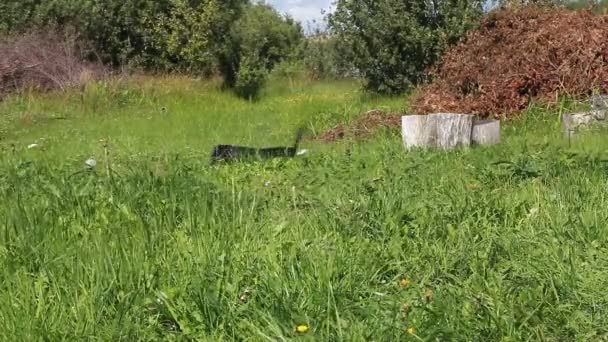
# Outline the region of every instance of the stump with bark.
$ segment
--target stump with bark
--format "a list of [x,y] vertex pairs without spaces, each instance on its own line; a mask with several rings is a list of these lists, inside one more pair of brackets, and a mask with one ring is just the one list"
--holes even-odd
[[404,144],[407,149],[418,148],[437,148],[446,150],[458,147],[467,147],[473,144],[478,145],[492,145],[500,142],[500,122],[492,120],[479,121],[475,121],[473,115],[452,113],[436,113],[427,115],[407,115],[402,117],[402,135]]

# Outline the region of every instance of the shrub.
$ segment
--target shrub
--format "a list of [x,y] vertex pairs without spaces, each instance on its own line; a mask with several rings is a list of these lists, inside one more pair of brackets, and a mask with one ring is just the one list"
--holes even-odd
[[139,63],[149,68],[160,69],[168,71],[174,70],[210,74],[218,68],[220,61],[220,54],[226,50],[230,40],[230,28],[232,23],[239,18],[244,0],[235,0],[227,1],[213,0],[197,1],[173,0],[168,10],[154,16],[149,16],[144,20],[147,24],[145,38],[146,47]]
[[217,63],[215,55],[222,46],[233,22],[239,17],[241,8],[248,0],[89,0],[73,1],[69,0],[41,1],[3,0],[0,4],[0,30],[6,32],[19,32],[32,27],[62,27],[67,24],[73,25],[90,45],[93,51],[101,57],[104,62],[116,65],[130,64],[136,66],[143,66],[149,69],[201,71],[205,72],[214,68]]
[[226,47],[220,59],[220,65],[226,86],[236,87],[237,94],[249,98],[254,98],[262,87],[267,74],[277,65],[288,58],[293,50],[301,42],[303,35],[300,25],[290,18],[281,16],[277,11],[268,5],[260,4],[248,5],[244,10],[243,15],[236,23],[231,31],[230,42]]
[[241,97],[247,99],[252,100],[257,98],[265,82],[267,75],[267,71],[260,59],[253,56],[247,56],[242,59],[238,74],[236,78],[235,93]]
[[367,89],[383,93],[400,93],[408,90],[411,86],[424,80],[426,68],[437,60],[447,46],[456,42],[469,30],[476,26],[482,14],[481,0],[438,0],[434,1],[418,0],[413,1],[393,0],[360,0],[356,1],[338,0],[335,13],[329,16],[330,28],[344,45],[342,58],[351,59],[356,67],[367,80]]
[[103,71],[101,66],[83,62],[73,36],[64,35],[51,31],[46,32],[32,32],[15,36],[7,36],[0,40],[0,97],[10,92],[23,88],[34,88],[39,90],[64,89],[82,85],[94,78],[101,76]]
[[340,41],[338,36],[323,32],[321,32],[307,38],[301,48],[301,58],[309,75],[312,79],[333,78],[339,78],[356,76],[357,74],[351,59],[347,55],[343,49],[344,45]]

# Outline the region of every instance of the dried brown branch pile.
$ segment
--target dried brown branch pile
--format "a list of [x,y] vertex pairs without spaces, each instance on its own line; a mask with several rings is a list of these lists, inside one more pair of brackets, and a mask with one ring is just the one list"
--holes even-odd
[[401,124],[401,114],[389,113],[379,110],[372,110],[363,114],[350,124],[340,124],[327,131],[320,135],[319,139],[323,141],[330,142],[342,139],[346,137],[359,138],[365,138],[372,134],[378,129],[382,127],[388,128],[397,127]]
[[526,108],[532,101],[550,103],[559,95],[563,94],[578,98],[589,95],[594,91],[608,92],[608,15],[595,15],[588,11],[574,11],[563,9],[542,9],[534,7],[525,7],[518,9],[503,9],[490,14],[484,21],[479,29],[473,32],[461,43],[446,53],[438,66],[431,71],[434,81],[420,88],[412,103],[413,113],[449,112],[472,113],[485,117],[507,118]]
[[101,67],[85,63],[78,57],[76,46],[63,36],[52,32],[38,32],[0,38],[0,98],[15,90],[25,88],[33,88],[39,90],[64,89],[80,85],[100,75],[102,71]]

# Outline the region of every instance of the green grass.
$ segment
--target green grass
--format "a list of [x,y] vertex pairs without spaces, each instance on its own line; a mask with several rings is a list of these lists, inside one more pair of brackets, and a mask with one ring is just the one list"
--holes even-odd
[[100,139],[108,139],[118,153],[129,154],[150,152],[167,153],[185,152],[209,154],[211,147],[219,143],[266,145],[292,145],[296,129],[301,125],[307,126],[314,135],[318,130],[343,121],[362,111],[378,107],[399,110],[405,106],[403,98],[383,99],[360,94],[352,82],[311,83],[307,82],[285,82],[272,80],[270,87],[259,102],[250,102],[236,98],[232,93],[219,91],[218,82],[207,82],[175,77],[152,78],[148,77],[138,77],[133,79],[119,79],[90,85],[83,91],[42,96],[31,94],[14,97],[0,104],[0,137],[4,138],[4,145],[17,141],[19,148],[26,148],[28,144],[37,143],[46,149],[45,154],[55,157],[83,156],[90,154],[100,155]]
[[[524,120],[506,125],[502,145],[445,152],[404,152],[398,134],[383,131],[368,141],[315,146],[309,156],[290,160],[208,167],[208,148],[220,138],[243,143],[282,143],[290,140],[296,123],[304,123],[318,130],[373,106],[400,107],[400,99],[369,99],[357,93],[355,85],[344,83],[275,84],[258,104],[242,102],[206,83],[177,79],[149,80],[89,89],[82,108],[76,93],[15,97],[0,105],[8,132],[4,142],[5,152],[0,161],[0,340],[199,341],[249,340],[358,341],[600,341],[608,339],[608,210],[608,140],[601,134],[585,134],[569,142],[560,136],[558,115],[534,108]],[[103,152],[97,140],[106,137],[111,141],[111,166],[85,172],[82,157]],[[33,138],[46,137],[42,150],[24,148]],[[111,88],[131,93],[126,104],[120,104]],[[51,114],[66,115],[70,120],[58,122],[41,119]],[[298,336],[293,328],[306,322],[312,330]],[[167,117],[153,111],[161,106],[168,107]],[[37,121],[23,122],[23,113],[30,113]],[[8,146],[13,142],[18,148],[13,154]],[[414,327],[415,337],[406,331]]]

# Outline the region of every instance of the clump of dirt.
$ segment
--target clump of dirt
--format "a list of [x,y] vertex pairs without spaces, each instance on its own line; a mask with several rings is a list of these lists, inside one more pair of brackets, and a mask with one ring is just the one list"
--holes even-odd
[[64,90],[68,88],[82,85],[105,74],[104,68],[99,64],[87,63],[81,57],[76,43],[72,38],[53,31],[34,31],[27,33],[0,37],[0,99],[5,95],[23,88],[31,88],[43,91],[58,89]]
[[521,8],[497,10],[484,19],[479,29],[473,31],[459,44],[447,51],[438,64],[429,71],[432,82],[419,88],[411,103],[412,113],[423,114],[438,112],[472,113],[481,117],[510,118],[528,107],[531,102],[550,104],[556,101],[559,95],[567,95],[576,99],[581,99],[595,92],[608,93],[608,15],[598,15],[586,10],[571,11],[561,7],[551,9],[529,6]]
[[320,135],[319,139],[326,142],[331,142],[343,139],[343,138],[350,137],[357,139],[365,138],[371,135],[380,128],[390,128],[399,127],[401,123],[401,118],[402,114],[389,113],[379,110],[372,110],[365,113],[349,124],[340,124],[327,131]]

